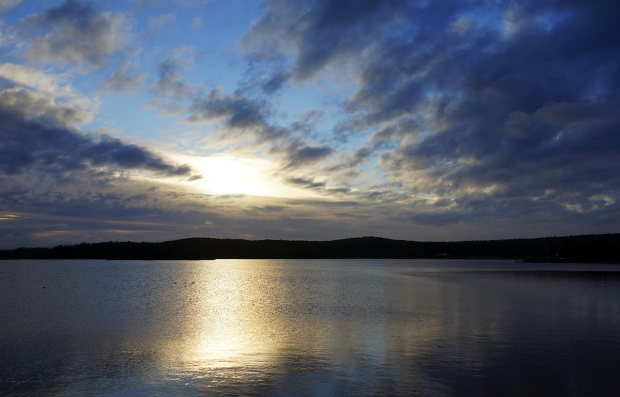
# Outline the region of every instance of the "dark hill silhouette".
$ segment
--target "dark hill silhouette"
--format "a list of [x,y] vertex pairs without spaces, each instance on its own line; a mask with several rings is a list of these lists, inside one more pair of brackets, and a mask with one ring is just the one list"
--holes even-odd
[[588,235],[523,239],[491,240],[445,242],[424,242],[386,239],[378,237],[364,237],[327,241],[223,239],[209,238],[191,238],[157,243],[149,242],[121,242],[83,243],[75,245],[62,245],[51,248],[22,248],[0,251],[0,259],[111,259],[146,260],[256,259],[397,258],[511,258],[532,261],[554,261],[620,263],[620,233],[614,234]]

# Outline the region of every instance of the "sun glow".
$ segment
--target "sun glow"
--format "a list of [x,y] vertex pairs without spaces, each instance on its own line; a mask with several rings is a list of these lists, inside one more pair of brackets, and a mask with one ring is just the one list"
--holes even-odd
[[196,182],[201,186],[217,194],[235,194],[266,195],[269,190],[269,181],[265,177],[265,173],[270,171],[268,164],[231,157],[211,157],[204,159],[204,165],[200,169],[203,174],[203,179]]
[[309,192],[287,186],[280,182],[275,174],[278,166],[272,161],[254,158],[244,158],[229,156],[216,156],[204,157],[183,155],[175,156],[177,161],[182,164],[187,164],[203,178],[190,182],[199,189],[217,195],[234,195],[238,194],[256,196],[287,197],[294,197],[309,196]]

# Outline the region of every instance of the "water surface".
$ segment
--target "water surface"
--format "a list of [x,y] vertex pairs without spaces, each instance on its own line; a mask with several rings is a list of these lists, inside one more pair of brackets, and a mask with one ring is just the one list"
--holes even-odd
[[206,261],[24,261],[0,261],[0,395],[80,396],[255,395],[297,396],[310,395],[547,396],[618,395],[620,387],[620,268],[610,265],[529,264],[500,261],[424,260],[228,260]]

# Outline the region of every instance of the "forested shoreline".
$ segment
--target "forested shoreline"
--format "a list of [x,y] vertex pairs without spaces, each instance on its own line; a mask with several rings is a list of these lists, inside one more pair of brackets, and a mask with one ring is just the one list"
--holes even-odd
[[364,237],[327,241],[223,239],[213,238],[192,238],[161,242],[120,242],[84,243],[73,245],[61,245],[49,248],[21,248],[0,251],[0,259],[81,259],[174,260],[239,259],[298,259],[397,258],[409,259],[432,258],[499,258],[531,261],[556,262],[581,262],[620,263],[620,233],[608,234],[519,239],[431,242],[396,240],[374,237]]

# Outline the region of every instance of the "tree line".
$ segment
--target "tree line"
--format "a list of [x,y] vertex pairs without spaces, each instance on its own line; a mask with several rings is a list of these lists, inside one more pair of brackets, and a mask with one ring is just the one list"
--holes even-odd
[[365,237],[326,241],[222,239],[214,238],[192,238],[162,242],[120,242],[84,243],[73,245],[61,245],[49,248],[21,248],[0,251],[0,259],[77,259],[172,260],[239,259],[327,259],[364,258],[502,258],[532,261],[547,261],[620,263],[620,234],[606,234],[519,239],[429,242],[395,240],[376,237]]

